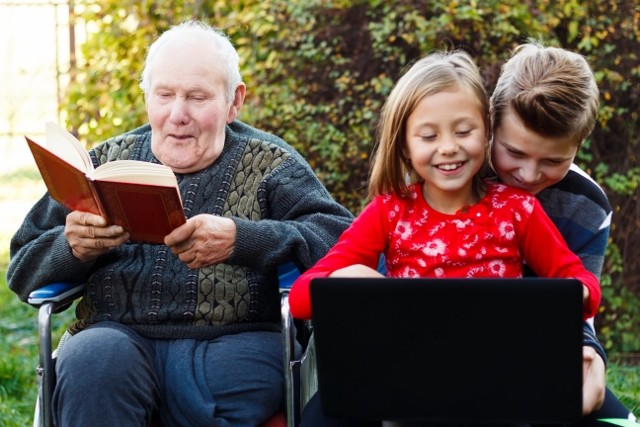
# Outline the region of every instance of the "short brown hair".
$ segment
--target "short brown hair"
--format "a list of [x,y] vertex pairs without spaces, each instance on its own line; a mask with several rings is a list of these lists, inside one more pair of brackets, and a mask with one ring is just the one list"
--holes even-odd
[[517,47],[512,56],[503,66],[494,91],[491,97],[491,106],[492,128],[494,132],[501,124],[502,119],[509,108],[514,112],[528,129],[540,135],[550,137],[565,137],[574,136],[577,145],[581,144],[594,128],[598,111],[599,93],[593,72],[585,58],[578,54],[558,47],[545,47],[535,41]]

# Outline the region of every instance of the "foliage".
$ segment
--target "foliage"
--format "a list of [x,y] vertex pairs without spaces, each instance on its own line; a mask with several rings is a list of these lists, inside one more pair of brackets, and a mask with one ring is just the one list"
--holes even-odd
[[389,2],[378,0],[270,0],[158,1],[88,0],[76,1],[77,23],[83,23],[88,35],[76,68],[72,70],[69,92],[63,108],[70,126],[85,140],[95,142],[142,124],[146,120],[142,93],[136,85],[148,44],[163,30],[186,19],[198,18],[225,29],[238,49],[248,93],[241,119],[283,137],[304,155],[337,200],[357,214],[365,202],[369,155],[375,143],[377,113],[396,79],[411,62],[433,49],[460,48],[473,54],[481,68],[489,93],[495,84],[501,66],[515,45],[531,38],[580,52],[592,63],[602,93],[598,126],[579,155],[580,164],[593,175],[606,191],[614,208],[611,242],[603,280],[604,303],[598,326],[601,335],[609,348],[640,351],[638,308],[640,304],[640,262],[634,253],[640,245],[640,169],[638,165],[639,141],[640,60],[640,10],[633,0],[548,1],[400,0]]
[[599,123],[590,138],[590,150],[582,158],[586,167],[606,190],[614,210],[611,239],[604,271],[608,273],[603,278],[603,310],[598,319],[600,335],[604,337],[607,346],[622,351],[637,351],[640,347],[640,262],[634,252],[640,247],[640,169],[638,159],[640,151],[640,128],[638,118],[640,107],[640,67],[638,57],[640,53],[640,9],[634,1],[620,1],[608,0],[601,2],[564,1],[556,11],[562,11],[554,18],[559,22],[554,30],[559,43],[566,48],[578,51],[585,55],[593,66],[601,93]]
[[[0,342],[0,352],[3,356],[0,360],[0,427],[22,427],[31,425],[36,395],[36,366],[38,362],[37,333],[37,310],[21,302],[9,289],[6,282],[6,270],[9,259],[9,240],[12,234],[7,227],[16,228],[24,216],[23,207],[14,212],[14,204],[19,203],[27,208],[44,193],[44,185],[38,172],[31,167],[0,175],[0,205],[3,209],[3,231],[0,235],[0,334],[3,338]],[[63,314],[55,316],[52,322],[54,331],[53,335],[54,341],[58,340],[64,329],[64,325],[68,324],[73,313],[69,310]]]
[[[36,373],[35,369],[38,362],[37,331],[36,323],[37,311],[20,301],[7,287],[5,277],[5,270],[3,266],[0,270],[0,327],[0,333],[4,338],[0,344],[0,351],[3,355],[0,364],[0,425],[7,427],[23,427],[31,424],[37,392]],[[53,318],[54,339],[58,340],[64,329],[64,325],[69,323],[73,311],[69,310],[63,314]],[[6,265],[7,259],[3,254],[1,265]],[[3,238],[2,245],[7,245]]]
[[[37,354],[36,339],[37,335],[32,324],[19,323],[19,319],[29,317],[24,315],[27,307],[20,303],[15,296],[7,290],[6,284],[2,283],[2,291],[0,301],[2,308],[2,319],[0,323],[0,332],[5,339],[1,345],[3,356],[0,362],[0,415],[3,425],[21,427],[27,424],[21,421],[22,413],[32,413],[36,394],[35,371],[36,360],[32,356]],[[35,310],[31,310],[31,315],[35,314]],[[30,317],[33,322],[34,317]]]

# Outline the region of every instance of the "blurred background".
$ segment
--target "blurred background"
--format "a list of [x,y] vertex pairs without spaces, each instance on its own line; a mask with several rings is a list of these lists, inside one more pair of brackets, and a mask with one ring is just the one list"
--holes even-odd
[[0,1],[0,50],[2,54],[2,67],[0,67],[0,139],[3,149],[3,154],[0,158],[0,167],[3,172],[32,164],[24,139],[24,134],[40,138],[44,133],[44,121],[49,120],[58,121],[61,101],[68,82],[68,75],[70,67],[70,53],[73,46],[70,41],[69,12],[69,2],[34,1],[25,0],[21,1]]
[[[132,0],[0,0],[0,115],[1,173],[0,270],[4,273],[8,259],[8,240],[35,199],[45,191],[23,137],[44,138],[44,121],[53,120],[70,130],[88,147],[146,122],[143,97],[137,85],[147,46],[168,27],[194,17],[226,30],[241,55],[241,70],[249,91],[240,119],[281,136],[303,153],[335,197],[356,215],[365,203],[368,164],[379,109],[401,71],[416,59],[434,49],[461,48],[472,54],[481,68],[488,92],[492,92],[501,66],[516,45],[531,38],[581,53],[592,63],[601,93],[599,121],[576,161],[601,184],[614,207],[613,227],[602,280],[603,304],[595,326],[613,361],[621,366],[640,365],[640,121],[640,6],[636,0],[442,0],[176,0],[170,1]],[[15,321],[10,325],[0,320],[1,332],[21,337],[23,326]],[[14,298],[9,293],[3,311],[13,310]],[[0,381],[0,419],[5,388]],[[24,331],[24,342],[32,346],[28,331]],[[640,394],[637,380],[632,400]],[[15,365],[5,375],[15,375]],[[21,307],[12,316],[23,316]]]
[[[24,169],[34,169],[35,164],[25,142],[25,135],[38,139],[44,138],[44,121],[60,121],[60,104],[69,81],[70,54],[74,49],[70,36],[73,32],[69,26],[69,3],[38,0],[4,1],[0,3],[0,51],[2,55],[2,66],[0,70],[0,146],[2,150],[0,157],[0,170],[8,184],[8,175]],[[5,237],[13,233],[34,200],[44,189],[43,185],[37,187],[37,193],[23,197],[12,197],[2,201],[2,220],[0,224],[0,236]]]

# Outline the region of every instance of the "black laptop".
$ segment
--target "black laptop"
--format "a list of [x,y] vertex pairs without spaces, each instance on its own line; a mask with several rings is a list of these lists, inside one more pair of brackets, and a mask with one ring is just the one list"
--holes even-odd
[[328,416],[383,420],[500,424],[507,423],[570,423],[580,419],[582,408],[582,284],[574,279],[360,279],[324,278],[311,281],[312,318],[317,360],[318,388],[323,409]]

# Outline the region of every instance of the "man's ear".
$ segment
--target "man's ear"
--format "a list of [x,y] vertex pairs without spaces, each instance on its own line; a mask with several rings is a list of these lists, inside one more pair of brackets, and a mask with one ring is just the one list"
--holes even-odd
[[246,91],[246,86],[244,83],[240,83],[236,88],[233,102],[230,104],[227,120],[227,125],[234,121],[237,117],[242,106],[243,105]]

